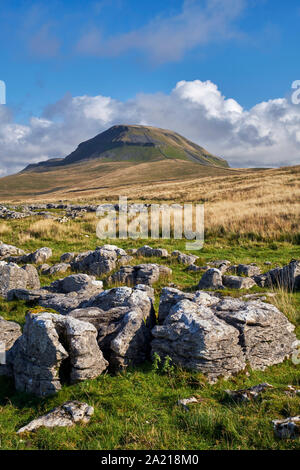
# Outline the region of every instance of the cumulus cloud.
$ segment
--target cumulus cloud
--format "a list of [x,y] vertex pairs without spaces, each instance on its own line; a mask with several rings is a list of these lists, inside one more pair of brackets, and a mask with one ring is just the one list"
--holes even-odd
[[210,81],[179,81],[170,94],[139,94],[134,99],[124,102],[103,96],[83,96],[73,97],[67,94],[59,101],[46,107],[42,115],[38,117],[32,117],[28,124],[21,125],[14,122],[12,113],[5,105],[0,106],[0,174],[12,173],[21,170],[25,165],[55,157],[63,157],[70,153],[79,143],[90,138],[111,126],[119,123],[150,125],[173,130],[201,145],[211,152],[227,159],[233,167],[269,167],[299,164],[300,146],[300,105],[293,105],[286,97],[259,103],[249,110],[245,110],[236,100],[224,97],[216,85]]
[[181,13],[165,17],[161,16],[155,18],[141,28],[107,38],[101,30],[96,26],[82,35],[76,46],[77,53],[99,56],[117,56],[132,50],[141,52],[156,63],[179,61],[187,51],[208,43],[240,37],[241,33],[235,28],[234,23],[248,4],[248,0],[211,0],[204,2],[197,0],[184,0]]

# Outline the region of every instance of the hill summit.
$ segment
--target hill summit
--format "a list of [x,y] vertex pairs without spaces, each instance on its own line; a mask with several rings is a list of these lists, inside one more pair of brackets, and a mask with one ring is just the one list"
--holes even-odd
[[208,166],[229,167],[228,163],[223,159],[213,155],[203,148],[174,132],[154,127],[138,125],[116,125],[88,140],[78,145],[77,149],[64,158],[57,158],[29,165],[22,171],[46,171],[51,167],[58,167],[80,163],[85,161],[98,159],[104,162],[116,162],[120,161],[139,162],[146,162],[170,159],[175,160],[186,160]]

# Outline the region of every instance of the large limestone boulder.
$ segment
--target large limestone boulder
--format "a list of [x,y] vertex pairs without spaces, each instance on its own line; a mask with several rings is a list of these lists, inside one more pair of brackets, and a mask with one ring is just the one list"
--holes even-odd
[[85,322],[90,322],[96,329],[98,333],[97,340],[100,348],[103,352],[104,356],[109,362],[112,369],[117,369],[144,362],[149,356],[150,350],[151,330],[155,323],[155,317],[153,307],[154,290],[149,287],[145,286],[136,286],[136,288],[123,287],[111,289],[104,292],[88,302],[84,308],[76,309],[68,314],[71,316]]
[[17,390],[23,391],[41,396],[52,394],[59,390],[62,382],[72,383],[97,377],[107,368],[108,363],[104,358],[96,340],[97,332],[93,325],[72,318],[45,312],[37,315],[29,313],[26,317],[26,321],[23,333],[14,344],[12,351],[11,364]]
[[22,333],[20,325],[16,323],[11,321],[7,321],[0,317],[0,375],[11,375],[12,372],[8,364],[8,358],[10,349],[12,348],[16,340],[20,337]]
[[222,321],[207,307],[198,304],[189,300],[183,300],[174,305],[162,326],[155,326],[152,331],[154,338],[152,342],[152,354],[157,353],[161,358],[169,356],[173,362],[185,368],[197,370],[206,374],[211,380],[215,380],[220,376],[228,377],[244,368],[246,364],[242,349],[239,343],[239,334],[238,330]]
[[[282,362],[292,354],[297,340],[294,332],[295,328],[277,308],[270,304],[257,300],[246,301],[229,297],[222,298],[207,292],[199,291],[195,293],[193,298],[187,298],[189,294],[181,293],[177,290],[168,289],[162,293],[159,316],[159,320],[164,321],[162,325],[155,326],[152,332],[154,339],[152,343],[152,353],[157,353],[162,356],[170,356],[174,362],[187,368],[199,370],[207,374],[211,380],[215,380],[219,376],[227,377],[243,369],[247,362],[254,369],[264,370],[268,366]],[[167,301],[163,307],[163,299]]]

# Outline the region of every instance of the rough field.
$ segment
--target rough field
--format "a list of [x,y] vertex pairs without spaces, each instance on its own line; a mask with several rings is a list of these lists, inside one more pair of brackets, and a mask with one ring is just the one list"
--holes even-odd
[[[274,436],[271,421],[299,414],[300,397],[285,394],[287,384],[300,388],[300,368],[290,360],[262,372],[244,372],[229,380],[221,380],[215,385],[209,384],[203,375],[167,366],[159,368],[149,362],[138,368],[115,375],[105,374],[96,379],[63,388],[56,396],[42,399],[15,392],[11,380],[0,377],[0,449],[300,449],[299,440],[279,440]],[[264,272],[273,267],[286,264],[293,258],[300,258],[299,233],[299,193],[298,169],[259,172],[243,182],[243,192],[239,192],[230,179],[219,180],[214,190],[208,194],[207,235],[204,248],[196,254],[200,257],[196,264],[202,265],[215,259],[227,259],[233,263],[256,262]],[[3,242],[15,245],[29,252],[44,246],[52,247],[54,253],[50,264],[58,262],[60,255],[68,251],[81,252],[109,242],[124,248],[133,248],[148,244],[152,246],[184,251],[185,240],[121,240],[98,240],[95,233],[96,217],[89,214],[64,224],[38,217],[0,222],[0,237]],[[67,400],[79,400],[95,407],[95,413],[89,424],[52,430],[41,429],[35,433],[19,436],[15,431],[35,418]],[[176,193],[176,200],[198,200],[201,193],[204,199],[207,181],[202,184],[190,182],[180,192],[175,185],[160,191],[158,184],[151,189],[151,199],[168,200]],[[150,261],[168,265],[174,270],[171,282],[186,291],[194,291],[202,274],[189,271],[182,265],[173,260],[154,259]],[[276,291],[277,295],[272,300],[297,328],[297,334],[300,339],[300,295]],[[225,390],[245,388],[263,382],[269,383],[275,387],[265,392],[259,400],[248,404],[238,404],[228,399]],[[2,300],[0,304],[0,316],[24,324],[25,314],[31,307],[20,300],[9,302]],[[178,399],[194,396],[199,400],[187,412],[177,404]],[[62,276],[41,276],[42,286]],[[157,310],[159,294],[164,283],[157,283],[155,287]],[[247,292],[225,290],[226,294],[238,296]],[[253,287],[249,292],[262,292],[267,289]],[[150,193],[144,188],[143,198],[150,199]],[[254,197],[257,201],[256,208],[252,206]],[[134,264],[147,261],[140,258]],[[272,266],[266,266],[264,261],[270,261]],[[53,215],[59,215],[59,211],[53,211]],[[274,184],[277,189],[274,196]],[[227,203],[230,197],[231,207]]]

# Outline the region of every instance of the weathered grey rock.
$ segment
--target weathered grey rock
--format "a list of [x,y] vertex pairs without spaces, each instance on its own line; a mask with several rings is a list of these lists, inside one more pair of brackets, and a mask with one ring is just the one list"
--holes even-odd
[[67,293],[74,292],[90,290],[93,294],[97,292],[99,293],[103,288],[103,281],[98,281],[93,277],[86,274],[75,274],[66,277],[60,281],[59,291]]
[[132,261],[134,259],[133,256],[125,255],[118,258],[118,265],[123,266],[121,265],[126,265]]
[[136,254],[137,256],[148,257],[158,257],[165,258],[169,257],[169,254],[167,250],[166,249],[156,248],[151,248],[150,246],[146,245],[142,247],[141,246],[138,250],[137,248]]
[[[228,376],[244,368],[246,361],[254,369],[264,370],[267,366],[280,363],[292,355],[296,341],[295,328],[279,310],[272,305],[259,301],[246,301],[229,297],[216,296],[208,292],[198,291],[194,294],[188,294],[169,288],[162,291],[159,313],[159,321],[162,325],[154,327],[152,333],[155,338],[152,344],[152,353],[156,352],[163,357],[169,355],[174,362],[187,368],[200,370],[208,375],[210,379],[215,379],[220,375]],[[228,330],[227,325],[234,329]]]
[[122,284],[133,285],[140,284],[151,285],[157,281],[162,278],[166,278],[170,277],[172,273],[171,269],[165,266],[160,266],[156,264],[142,264],[134,266],[121,266],[120,270],[112,275],[110,278],[110,282],[117,284]]
[[45,275],[49,272],[50,268],[50,265],[45,263],[44,264],[37,266],[37,271],[44,275]]
[[0,259],[3,259],[10,256],[17,256],[15,255],[21,256],[25,254],[25,253],[23,250],[16,247],[15,246],[6,244],[1,242],[0,245]]
[[98,276],[104,274],[108,273],[117,267],[118,257],[122,257],[127,255],[126,251],[116,246],[112,245],[104,245],[101,247],[97,247],[95,251],[91,251],[77,255],[71,263],[72,269],[76,271],[86,272],[90,274]]
[[[71,265],[68,263],[58,263],[56,264],[48,267],[48,269],[43,268],[43,274],[47,275],[51,275],[59,273],[65,273],[71,269]],[[44,266],[48,266],[46,265],[41,265]]]
[[187,271],[197,272],[206,271],[208,269],[210,269],[206,266],[199,266],[192,264],[187,267]]
[[81,304],[87,301],[98,294],[103,291],[103,285],[102,281],[97,281],[94,277],[83,274],[77,274],[75,275],[71,275],[63,279],[58,280],[51,283],[50,286],[46,286],[42,289],[29,290],[21,288],[10,290],[9,295],[9,300],[18,299],[37,303],[38,304],[46,309],[53,309],[62,314],[65,315],[72,310],[81,306]]
[[178,262],[185,265],[189,265],[187,266],[194,264],[195,262],[198,258],[198,256],[194,255],[189,255],[181,252],[177,250],[176,250],[172,252],[171,255],[177,258]]
[[233,276],[223,275],[222,278],[223,285],[228,288],[233,289],[249,289],[255,286],[256,284],[254,280],[252,278],[239,276]]
[[288,265],[281,268],[277,268],[270,270],[267,274],[271,280],[269,282],[274,286],[281,286],[291,291],[300,290],[300,260],[292,260]]
[[108,364],[99,348],[96,340],[97,330],[89,323],[85,323],[75,319],[45,312],[37,315],[29,313],[26,317],[26,321],[23,333],[14,344],[12,365],[16,388],[21,391],[43,396],[54,393],[61,388],[61,381],[73,383],[87,379],[95,378],[105,370]]
[[210,308],[196,303],[189,300],[182,300],[172,307],[170,312],[162,326],[155,326],[152,331],[154,338],[152,342],[152,354],[156,353],[162,358],[169,356],[174,363],[188,369],[192,369],[200,371],[206,374],[211,381],[215,381],[220,376],[228,377],[244,368],[246,364],[242,349],[239,343],[239,333],[237,329],[224,322],[217,317]]
[[244,275],[248,277],[256,276],[261,274],[261,271],[259,267],[254,263],[248,265],[246,264],[239,264],[237,268],[237,274],[240,276]]
[[12,371],[8,363],[8,358],[10,349],[12,348],[16,340],[22,335],[21,328],[17,323],[11,321],[7,321],[0,317],[0,376],[5,375],[9,376],[12,375]]
[[42,264],[49,259],[52,255],[52,249],[48,247],[43,247],[28,255],[28,262],[30,262],[36,264]]
[[15,289],[27,289],[28,276],[25,270],[20,268],[17,264],[11,263],[7,263],[4,261],[0,261],[0,295],[3,297],[7,297],[10,290]]
[[62,254],[60,258],[61,263],[69,263],[74,260],[75,256],[76,258],[76,253],[72,252],[67,252],[63,254]]
[[40,281],[37,269],[32,265],[30,264],[28,264],[22,267],[22,269],[26,272],[27,276],[26,287],[28,289],[39,289],[40,287]]
[[260,397],[261,394],[268,389],[272,389],[274,387],[273,386],[267,383],[263,383],[251,387],[247,389],[235,390],[226,390],[226,394],[235,401],[244,402],[249,402],[253,400],[255,400]]
[[69,315],[75,318],[86,322],[90,322],[98,330],[98,335],[97,340],[100,348],[103,352],[105,358],[109,361],[111,368],[116,369],[138,364],[144,362],[149,355],[150,349],[151,330],[155,323],[155,317],[153,307],[154,290],[146,286],[138,286],[133,289],[126,287],[116,288],[105,291],[89,302],[90,306],[72,311]]
[[282,439],[294,439],[299,438],[300,434],[300,414],[299,416],[291,417],[281,420],[276,420],[272,421],[273,426],[275,435],[279,438]]
[[242,345],[246,360],[253,369],[263,370],[268,366],[282,362],[292,354],[294,349],[293,345],[297,339],[294,332],[295,328],[287,319],[275,306],[258,300],[246,302],[242,300],[228,297],[222,300],[214,307],[216,315],[221,319],[233,326],[240,332],[240,344]]
[[177,403],[178,405],[183,407],[188,413],[189,409],[188,405],[194,403],[198,403],[198,402],[197,398],[193,397],[191,397],[187,399],[179,399]]
[[223,274],[229,270],[231,262],[227,260],[215,260],[208,263],[210,268],[211,267],[218,269],[222,274]]
[[85,403],[81,403],[77,401],[71,401],[67,402],[60,406],[55,408],[45,415],[35,419],[25,426],[21,428],[17,431],[18,434],[35,431],[42,427],[50,428],[59,427],[69,427],[75,425],[73,424],[81,423],[85,424],[89,422],[94,412],[94,408]]
[[198,289],[201,290],[210,289],[214,289],[218,290],[224,288],[222,281],[222,272],[215,268],[209,268],[203,275],[198,285]]
[[194,294],[190,293],[185,293],[177,289],[168,287],[164,287],[161,294],[160,299],[158,316],[158,320],[161,325],[167,316],[168,316],[172,307],[177,303],[182,300],[194,300]]

